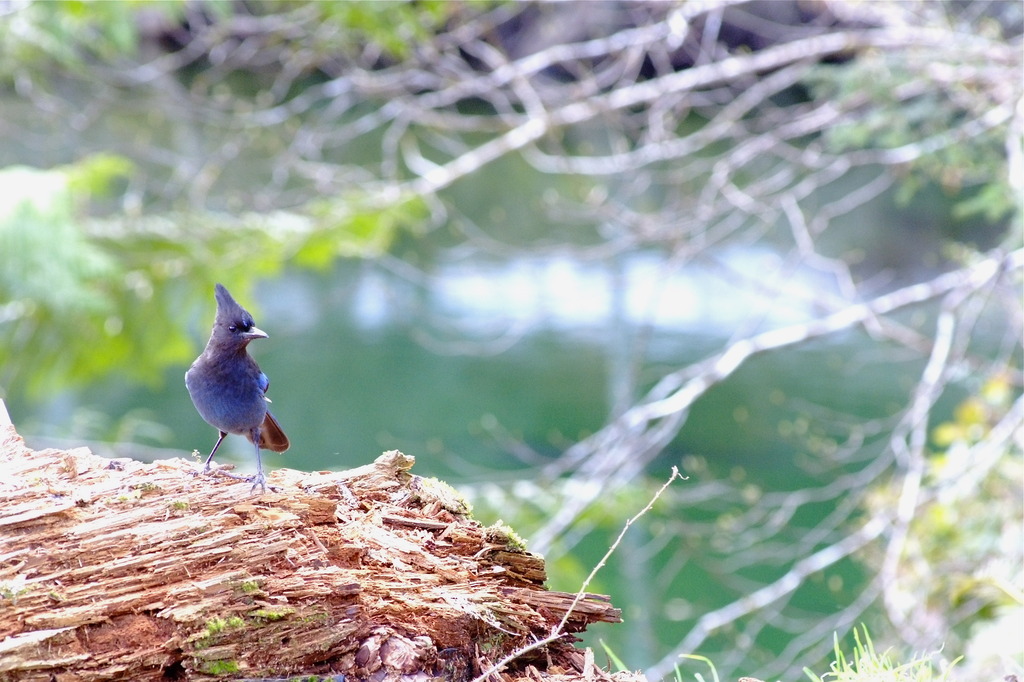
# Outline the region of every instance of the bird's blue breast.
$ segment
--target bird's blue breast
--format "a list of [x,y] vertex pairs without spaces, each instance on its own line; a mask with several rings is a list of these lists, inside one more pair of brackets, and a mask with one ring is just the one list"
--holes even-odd
[[245,356],[241,358],[211,362],[201,356],[185,375],[186,385],[196,409],[204,420],[221,431],[245,435],[253,428],[262,424],[267,410],[264,393],[269,384],[267,377],[257,368],[251,358]]

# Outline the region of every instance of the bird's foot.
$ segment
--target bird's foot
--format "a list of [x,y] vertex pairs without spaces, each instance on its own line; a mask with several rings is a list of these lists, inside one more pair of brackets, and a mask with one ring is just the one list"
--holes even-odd
[[214,465],[209,462],[201,469],[191,470],[190,473],[195,476],[215,474],[237,479],[245,481],[246,477],[234,474],[228,473],[228,470],[232,469],[235,466],[231,464],[220,464]]
[[279,488],[272,486],[268,486],[266,483],[266,478],[261,469],[254,475],[243,479],[253,484],[249,494],[255,494],[257,487],[261,489],[261,494],[265,494],[268,488],[269,488],[271,492],[279,492]]
[[262,471],[258,471],[257,474],[249,476],[239,474],[231,473],[226,469],[234,468],[232,464],[214,466],[208,465],[201,469],[188,471],[193,476],[209,475],[213,474],[229,478],[238,481],[243,481],[252,483],[251,494],[255,494],[258,487],[263,495],[268,489],[272,492],[278,492],[282,489],[274,486],[267,485],[265,476]]

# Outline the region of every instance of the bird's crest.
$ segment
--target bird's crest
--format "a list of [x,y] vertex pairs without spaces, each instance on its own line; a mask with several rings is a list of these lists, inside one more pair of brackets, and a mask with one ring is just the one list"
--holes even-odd
[[223,285],[218,284],[214,293],[217,300],[217,314],[213,322],[213,334],[210,341],[216,340],[218,345],[240,343],[244,346],[254,339],[266,339],[266,333],[257,328],[252,315],[232,298]]
[[237,303],[225,287],[221,284],[217,283],[215,286],[215,297],[217,304],[217,317],[220,318],[223,316],[225,320],[229,319],[239,319],[245,316],[249,316],[248,312]]

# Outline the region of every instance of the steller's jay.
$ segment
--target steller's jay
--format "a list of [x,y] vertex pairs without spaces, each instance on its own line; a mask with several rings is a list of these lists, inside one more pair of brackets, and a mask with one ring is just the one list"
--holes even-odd
[[244,435],[255,445],[257,465],[256,475],[246,479],[253,482],[252,493],[258,485],[265,493],[266,481],[261,464],[260,447],[281,453],[289,449],[289,441],[276,420],[267,409],[269,380],[246,350],[248,343],[254,339],[267,338],[267,334],[255,326],[252,316],[238,304],[222,284],[215,284],[217,311],[210,339],[204,351],[193,363],[185,375],[186,387],[200,416],[219,431],[219,438],[205,462],[203,473],[208,473],[215,453],[228,433]]

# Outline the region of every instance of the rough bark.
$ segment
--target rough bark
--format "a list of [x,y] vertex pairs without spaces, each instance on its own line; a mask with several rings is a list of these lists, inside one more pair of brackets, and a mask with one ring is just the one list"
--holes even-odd
[[[371,464],[348,472],[273,471],[267,494],[250,495],[249,484],[222,476],[195,476],[196,463],[180,459],[150,463],[97,457],[85,449],[32,451],[18,436],[0,402],[0,680],[129,680],[274,678],[298,675],[345,675],[347,680],[469,680],[514,650],[549,635],[571,605],[575,595],[544,590],[544,560],[523,550],[506,529],[481,527],[449,486],[409,473],[414,459],[392,450]],[[593,665],[593,656],[574,647],[570,635],[524,656],[492,679],[578,679],[608,676]],[[576,633],[595,621],[618,622],[621,614],[601,595],[588,595],[572,609],[566,630]]]

